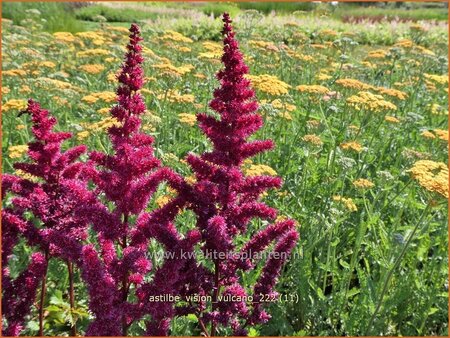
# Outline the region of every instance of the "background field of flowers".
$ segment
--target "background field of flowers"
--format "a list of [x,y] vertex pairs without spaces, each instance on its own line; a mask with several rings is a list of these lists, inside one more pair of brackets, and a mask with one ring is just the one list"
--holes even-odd
[[[283,190],[268,194],[264,199],[284,216],[299,220],[301,238],[294,259],[287,265],[277,291],[286,295],[298,295],[298,302],[277,302],[270,307],[273,318],[268,325],[252,329],[251,335],[447,335],[448,307],[447,199],[448,195],[448,32],[447,21],[418,17],[414,21],[371,19],[364,14],[354,21],[337,14],[332,6],[323,4],[309,12],[289,10],[269,14],[228,4],[207,4],[212,15],[223,10],[223,5],[234,11],[236,32],[250,70],[250,79],[256,91],[266,126],[255,136],[274,139],[277,148],[246,164],[246,174],[280,175],[284,180]],[[221,22],[199,5],[184,4],[178,8],[164,4],[109,3],[66,10],[68,26],[61,30],[48,17],[47,11],[59,9],[42,5],[3,4],[2,34],[2,136],[3,172],[13,173],[12,163],[25,155],[30,137],[29,118],[17,114],[26,107],[26,99],[32,96],[59,118],[59,129],[76,133],[73,144],[86,143],[91,150],[112,151],[105,131],[116,122],[107,114],[115,99],[116,74],[124,52],[129,24],[125,13],[136,11],[143,30],[146,84],[142,91],[149,109],[143,118],[143,130],[156,137],[156,156],[183,175],[190,176],[184,157],[189,150],[199,153],[210,147],[197,126],[195,113],[210,110],[207,106],[217,82],[213,75],[220,69],[221,47],[219,43]],[[77,313],[68,312],[67,278],[63,262],[50,265],[45,327],[47,335],[64,335],[71,320],[82,328],[89,315],[82,285],[76,285]],[[17,275],[28,261],[31,249],[18,246],[11,275]],[[194,334],[190,317],[174,323],[172,333],[180,335]],[[162,205],[171,199],[171,191],[162,187],[151,204]],[[35,310],[25,333],[32,335],[38,331]],[[184,214],[177,226],[183,228],[190,216]]]

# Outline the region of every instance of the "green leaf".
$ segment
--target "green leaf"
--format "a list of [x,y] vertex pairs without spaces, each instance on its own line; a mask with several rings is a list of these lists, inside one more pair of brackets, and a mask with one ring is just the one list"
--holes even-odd
[[258,331],[254,328],[250,328],[249,333],[248,331],[248,336],[250,337],[254,337],[259,336],[259,335]]

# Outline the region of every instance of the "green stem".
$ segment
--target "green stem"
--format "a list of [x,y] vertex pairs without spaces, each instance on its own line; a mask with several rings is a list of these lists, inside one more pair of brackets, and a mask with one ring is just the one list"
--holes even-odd
[[46,283],[48,267],[49,254],[48,249],[45,252],[45,257],[46,265],[45,269],[41,286],[40,300],[39,305],[39,336],[44,336],[43,330],[44,312],[44,306],[46,291]]
[[382,291],[380,296],[378,300],[376,308],[369,321],[369,323],[366,329],[365,336],[369,335],[371,329],[375,319],[377,315],[380,310],[384,297],[387,292],[389,285],[391,279],[395,271],[400,264],[414,236],[422,222],[422,221],[430,207],[430,203],[428,203],[426,207],[415,226],[413,230],[396,260],[393,266],[389,271],[384,283]]

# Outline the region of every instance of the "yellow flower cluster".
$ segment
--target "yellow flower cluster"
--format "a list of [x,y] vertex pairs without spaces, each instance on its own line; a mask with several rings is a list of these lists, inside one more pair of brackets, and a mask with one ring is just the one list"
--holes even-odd
[[203,52],[199,54],[199,58],[213,59],[217,59],[221,57],[223,53],[223,49],[222,45],[219,44],[214,42],[208,41],[206,41],[202,43],[203,48],[207,50],[207,52]]
[[81,100],[86,103],[91,104],[95,104],[98,100],[102,100],[108,103],[111,103],[116,101],[116,95],[114,92],[104,91],[105,92],[100,92],[89,94],[91,95],[84,96]]
[[399,119],[393,116],[386,115],[384,118],[386,122],[393,123],[399,123],[400,121]]
[[309,135],[304,135],[302,139],[303,139],[304,142],[310,143],[316,146],[321,146],[323,143],[320,137],[314,134],[307,134]]
[[39,67],[44,68],[55,68],[56,66],[56,64],[54,62],[50,61],[39,61],[41,62],[36,61],[32,61],[32,62],[23,63],[22,66],[24,69],[28,69],[39,68]]
[[375,112],[381,112],[387,110],[396,110],[397,106],[392,103],[388,101],[384,100],[383,96],[375,94],[366,91],[362,91],[355,95],[352,96],[347,99],[347,103],[354,107],[358,110],[364,109]]
[[110,112],[110,108],[104,107],[106,108],[101,108],[97,110],[98,113],[104,115],[108,114]]
[[77,139],[80,141],[88,137],[91,133],[96,132],[100,132],[105,131],[111,127],[120,125],[120,122],[116,119],[112,117],[107,117],[98,122],[94,123],[83,123],[82,126],[87,130],[77,133]]
[[28,150],[28,145],[18,145],[14,146],[11,146],[8,148],[9,158],[14,159],[22,157]]
[[24,171],[20,169],[16,170],[15,170],[14,174],[21,178],[35,182],[39,181],[39,178]]
[[373,187],[374,187],[374,183],[369,180],[361,178],[354,181],[353,180],[353,184],[356,188],[365,189],[369,189]]
[[421,25],[416,23],[412,23],[414,24],[411,24],[410,29],[414,31],[423,32],[427,31],[426,30],[425,27],[424,27]]
[[362,82],[358,80],[349,78],[346,78],[342,79],[337,79],[335,83],[345,88],[352,89],[361,90],[359,91],[373,89],[373,86],[370,85]]
[[173,198],[169,195],[161,195],[163,196],[159,196],[155,201],[159,208],[161,208],[171,201],[172,199]]
[[335,31],[330,29],[324,29],[319,32],[319,34],[320,36],[325,37],[335,37],[339,34]]
[[55,32],[53,35],[57,41],[69,43],[72,43],[76,41],[76,37],[71,33],[67,32]]
[[324,95],[330,91],[327,87],[320,85],[300,85],[296,87],[297,90],[303,93],[314,94]]
[[193,40],[187,37],[186,37],[180,33],[171,30],[167,30],[164,34],[160,39],[163,40],[171,40],[177,42],[193,43]]
[[448,186],[449,178],[448,166],[442,162],[437,162],[429,160],[419,160],[414,164],[412,168],[407,171],[411,173],[413,178],[417,180],[420,185],[429,191],[435,192],[445,197],[445,198],[449,198]]
[[283,95],[287,94],[290,87],[288,84],[280,80],[275,76],[265,74],[261,75],[246,75],[246,78],[250,80],[254,88],[262,92],[272,95],[276,96]]
[[385,50],[381,49],[377,49],[377,50],[370,51],[367,56],[368,58],[379,59],[385,59],[388,54],[389,53]]
[[25,100],[17,99],[11,99],[2,105],[2,112],[7,112],[12,110],[17,111],[21,111],[27,108],[27,103]]
[[248,42],[250,46],[256,47],[260,49],[265,50],[276,52],[280,51],[279,50],[272,42],[263,41],[259,40],[249,40],[249,42]]
[[448,110],[447,110],[443,107],[438,104],[435,103],[428,106],[432,107],[431,108],[431,113],[434,115],[448,115]]
[[103,56],[108,55],[111,53],[107,50],[103,49],[90,49],[76,53],[77,57],[81,57],[80,58],[84,57],[88,57]]
[[69,89],[80,91],[80,88],[77,87],[67,82],[55,79],[53,79],[45,77],[41,77],[37,79],[37,85],[40,86],[50,89],[58,89],[62,90]]
[[409,39],[400,39],[393,45],[396,47],[406,48],[410,48],[413,47],[413,41],[412,41]]
[[190,72],[194,69],[194,65],[185,65],[178,67],[174,66],[168,59],[162,59],[163,62],[158,64],[152,65],[152,68],[159,69],[163,75],[183,76],[184,75]]
[[325,73],[319,73],[316,77],[318,81],[326,81],[332,78],[332,76]]
[[407,98],[407,94],[406,93],[396,89],[380,87],[374,87],[373,89],[379,93],[379,94],[384,95],[390,96],[396,98],[400,100],[404,100]]
[[425,78],[434,82],[438,84],[443,85],[448,84],[448,75],[441,75],[429,74],[425,73],[424,76]]
[[160,94],[156,97],[160,100],[163,100],[165,97],[169,102],[180,103],[192,103],[195,101],[195,97],[193,95],[189,94],[181,94],[176,90],[170,90],[165,94]]
[[179,119],[181,123],[191,126],[193,126],[195,125],[197,120],[195,115],[193,114],[183,113],[179,113],[181,114],[178,114]]
[[420,134],[426,138],[435,139],[436,137],[440,139],[448,142],[449,139],[448,134],[449,134],[447,130],[440,129],[436,129],[432,131],[425,130]]
[[355,212],[358,210],[356,205],[351,198],[346,198],[338,195],[334,195],[336,196],[333,196],[333,201],[340,202],[351,212]]
[[396,89],[380,87],[376,87],[369,84],[367,84],[355,79],[345,78],[347,79],[340,79],[336,80],[336,84],[348,89],[355,89],[361,91],[365,91],[372,90],[377,92],[382,95],[387,95],[396,98],[400,100],[404,100],[408,97],[406,93]]
[[351,141],[349,142],[341,143],[340,146],[341,149],[347,150],[351,150],[359,153],[360,152],[361,152],[363,148],[361,144],[357,142],[353,141]]
[[87,64],[79,67],[79,69],[87,73],[92,74],[98,74],[105,70],[105,68],[103,65],[97,64]]
[[99,46],[104,44],[105,43],[105,39],[103,36],[96,32],[90,31],[86,31],[88,32],[82,32],[76,33],[76,36],[80,37],[81,39],[90,40],[94,45]]
[[289,112],[291,112],[295,110],[296,108],[296,106],[291,104],[285,103],[283,103],[280,99],[276,99],[272,101],[271,104],[275,109],[285,109]]
[[25,70],[21,69],[12,69],[10,70],[6,70],[2,72],[2,75],[5,76],[13,76],[11,77],[19,76],[23,76],[27,75],[27,72]]
[[248,167],[249,168],[244,169],[244,172],[246,176],[255,176],[264,175],[275,176],[278,174],[277,173],[274,169],[269,166],[260,164],[253,164]]
[[426,55],[435,56],[435,53],[428,49],[422,46],[416,45],[414,48],[415,51],[420,54]]

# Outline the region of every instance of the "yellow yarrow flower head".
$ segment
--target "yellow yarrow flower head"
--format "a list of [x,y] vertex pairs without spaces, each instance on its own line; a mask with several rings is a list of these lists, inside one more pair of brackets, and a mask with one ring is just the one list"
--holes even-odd
[[364,149],[363,148],[361,144],[357,142],[353,141],[351,141],[349,142],[341,143],[340,146],[341,149],[346,150],[351,150],[359,153],[360,152]]
[[25,155],[28,150],[28,145],[17,145],[15,146],[10,146],[8,149],[9,157],[13,159],[19,158]]
[[2,112],[7,112],[12,110],[17,111],[21,111],[27,108],[27,103],[25,100],[17,99],[13,99],[6,102],[6,103],[2,105]]
[[323,145],[323,142],[319,136],[314,134],[309,134],[302,137],[303,141],[304,141],[311,144],[316,146],[320,146]]
[[412,168],[408,170],[411,174],[414,179],[418,181],[418,183],[428,191],[435,192],[446,198],[449,198],[448,186],[449,178],[448,166],[442,162],[437,162],[429,160],[420,160],[413,164]]
[[347,209],[351,212],[355,212],[358,210],[356,205],[352,199],[343,197],[343,196],[336,195],[334,196],[333,197],[333,201],[342,203],[345,207]]
[[181,123],[191,126],[193,126],[195,125],[197,120],[196,115],[193,114],[181,113],[179,114],[178,115],[179,119]]
[[264,175],[275,176],[278,174],[277,173],[274,169],[269,166],[260,164],[254,165],[256,164],[251,164],[248,168],[244,170],[245,175],[250,176],[257,176]]
[[248,74],[244,76],[251,81],[253,87],[258,90],[264,93],[271,95],[278,96],[288,94],[288,91],[291,86],[284,82],[280,80],[275,76],[270,75],[266,74],[260,75],[250,75]]
[[355,187],[361,189],[369,189],[373,187],[374,187],[374,183],[369,180],[362,178],[361,178],[352,182],[354,186]]
[[384,100],[383,96],[371,93],[371,92],[362,91],[355,95],[352,96],[347,99],[347,103],[356,108],[354,109],[360,110],[364,109],[369,111],[376,112],[380,112],[388,110],[397,110],[397,106],[392,103],[388,101]]

